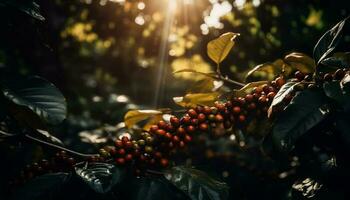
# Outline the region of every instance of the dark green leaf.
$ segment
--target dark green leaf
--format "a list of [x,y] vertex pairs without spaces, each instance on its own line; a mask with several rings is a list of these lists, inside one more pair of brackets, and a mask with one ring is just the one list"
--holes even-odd
[[320,123],[330,112],[330,107],[328,104],[328,98],[324,94],[322,90],[304,90],[295,96],[291,102],[287,107],[281,114],[274,124],[272,131],[272,141],[279,151],[283,152],[287,152],[293,149],[295,143],[298,139],[300,137],[313,127]]
[[44,122],[51,124],[57,124],[64,120],[66,116],[66,103],[65,99],[59,90],[51,83],[46,80],[39,77],[32,77],[22,81],[13,82],[5,84],[3,86],[2,92],[5,97],[6,98],[18,106],[23,106],[29,109],[33,112],[37,114]]
[[174,186],[167,180],[163,177],[130,177],[127,182],[123,184],[122,188],[115,188],[122,191],[117,194],[120,199],[139,200],[185,200],[189,198]]
[[275,106],[278,106],[289,93],[290,95],[293,91],[293,89],[296,85],[303,84],[299,82],[289,82],[285,84],[284,84],[278,92],[274,98],[272,102],[268,111],[268,116],[270,116]]
[[213,179],[203,172],[192,168],[188,168],[181,166],[179,167],[174,167],[166,173],[165,177],[171,182],[178,188],[187,194],[193,200],[220,200],[227,199],[229,194],[228,190],[229,190],[228,186],[224,183]]
[[125,175],[125,173],[124,169],[119,168],[114,165],[106,163],[90,163],[92,164],[87,164],[81,167],[77,167],[75,168],[76,174],[82,178],[84,182],[88,184],[93,190],[99,193],[106,193],[110,191],[114,186],[122,181]]
[[18,0],[5,0],[4,4],[15,8],[25,13],[38,20],[40,20],[42,21],[46,19],[40,14],[40,9],[39,11],[40,6],[32,0],[24,0],[26,1]]
[[323,84],[323,87],[326,95],[330,98],[334,100],[345,109],[348,109],[350,105],[350,94],[343,91],[342,91],[340,82],[339,81],[335,81],[333,82],[327,82]]
[[17,190],[14,194],[12,199],[17,200],[45,200],[54,199],[54,198],[60,191],[63,185],[67,182],[69,178],[69,174],[65,173],[53,173],[49,174],[46,174],[35,178],[28,182],[23,186]]
[[314,48],[313,55],[316,62],[318,64],[334,51],[342,37],[342,32],[344,27],[347,22],[348,18],[347,18],[337,23],[333,28],[329,30],[321,37],[317,43]]

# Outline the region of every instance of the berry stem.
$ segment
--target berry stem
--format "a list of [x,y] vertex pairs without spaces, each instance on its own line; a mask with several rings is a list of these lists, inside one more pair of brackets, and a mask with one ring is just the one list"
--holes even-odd
[[85,154],[74,151],[61,146],[44,141],[34,137],[28,134],[25,134],[25,137],[30,140],[34,141],[38,143],[46,145],[50,147],[65,151],[77,156],[84,157],[84,158],[87,157],[99,156],[99,154]]

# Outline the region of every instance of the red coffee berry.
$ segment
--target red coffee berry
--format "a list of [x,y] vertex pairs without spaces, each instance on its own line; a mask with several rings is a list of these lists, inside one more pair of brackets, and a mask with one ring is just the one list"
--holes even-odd
[[188,135],[185,135],[184,140],[187,144],[188,143],[192,141],[192,137]]
[[187,127],[187,132],[190,133],[194,133],[195,131],[195,127],[191,125]]
[[184,116],[181,120],[183,124],[187,125],[191,123],[191,120],[189,116]]
[[221,103],[217,103],[216,105],[216,109],[217,108],[219,112],[224,112],[226,108],[225,109],[225,105]]
[[234,108],[233,106],[233,113],[235,114],[239,114],[241,112],[241,108],[239,106],[235,106]]
[[196,118],[197,116],[197,112],[193,109],[189,109],[187,112],[191,118]]
[[195,126],[198,125],[198,119],[194,118],[196,119],[191,119],[191,125]]
[[166,133],[166,131],[162,129],[158,129],[156,132],[157,136],[158,135],[164,136]]
[[240,105],[244,105],[246,101],[245,100],[243,97],[238,97],[237,100],[238,101]]
[[215,117],[215,121],[218,122],[223,122],[224,119],[222,115],[221,114],[217,114]]
[[254,93],[260,94],[263,90],[261,86],[257,87],[254,87],[253,89]]
[[276,81],[276,85],[280,88],[281,87],[285,84],[285,81],[283,77],[279,77],[274,81]]
[[167,132],[165,135],[166,138],[170,140],[172,137],[173,137],[171,133]]
[[207,131],[208,129],[208,124],[206,123],[202,123],[199,125],[199,129],[202,131]]
[[118,155],[124,155],[126,153],[125,149],[121,148],[123,149],[119,149],[118,151]]
[[303,80],[305,76],[302,72],[298,71],[296,71],[294,75],[295,75],[295,79],[296,78],[300,81],[302,81]]
[[199,113],[201,114],[198,114],[198,122],[204,122],[206,119],[206,115],[203,114],[203,113]]
[[239,115],[238,120],[240,120],[238,121],[242,123],[245,122],[246,118],[245,115]]
[[154,154],[156,158],[161,158],[162,157],[162,153],[158,151],[156,152],[154,153],[156,154]]
[[116,160],[116,164],[120,165],[124,165],[125,163],[125,159],[123,158],[117,158]]
[[133,158],[132,154],[127,154],[125,157],[126,162],[127,161],[131,161]]
[[179,144],[180,149],[181,148],[185,147],[185,145],[184,141],[180,141]]
[[256,104],[254,103],[250,103],[248,106],[248,110],[255,110],[256,108]]
[[267,96],[268,99],[271,100],[275,97],[276,93],[274,92],[269,92]]
[[163,158],[161,159],[160,160],[160,165],[163,167],[168,167],[169,163],[169,161],[167,159]]
[[181,136],[186,134],[186,132],[184,128],[183,127],[179,127],[177,130],[177,134]]
[[245,100],[248,102],[252,102],[254,100],[254,96],[252,94],[248,94],[245,96]]
[[128,150],[129,149],[133,147],[133,143],[131,141],[127,141],[125,144],[125,146]]
[[156,133],[157,129],[158,131],[158,126],[156,125],[152,125],[150,128],[150,132],[152,133]]
[[124,144],[129,141],[129,138],[127,136],[123,136],[121,140],[122,140],[123,144]]
[[176,136],[173,136],[172,140],[174,143],[178,143],[180,140],[180,138],[179,137],[175,135]]
[[167,123],[165,121],[161,120],[158,122],[158,127],[161,129],[166,129],[167,127]]
[[211,108],[207,106],[206,105],[203,109],[203,113],[207,115],[211,114],[212,112]]
[[180,125],[180,121],[177,117],[173,116],[171,117],[170,118],[170,122],[174,127],[178,127]]
[[267,84],[263,84],[265,85],[262,85],[262,88],[266,95],[269,91],[269,86]]
[[265,95],[261,95],[263,96],[260,96],[258,100],[260,104],[265,104],[267,101],[267,99]]

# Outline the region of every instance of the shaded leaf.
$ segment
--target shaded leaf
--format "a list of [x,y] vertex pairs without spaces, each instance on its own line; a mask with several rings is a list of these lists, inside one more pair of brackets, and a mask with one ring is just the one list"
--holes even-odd
[[322,90],[304,90],[298,94],[293,98],[291,102],[281,114],[273,126],[272,133],[272,141],[279,151],[283,152],[287,152],[293,149],[295,142],[304,134],[309,130],[321,122],[331,112],[330,107],[328,104],[328,98],[324,94]]
[[84,182],[88,184],[92,189],[98,193],[106,193],[110,191],[115,185],[119,183],[124,179],[125,173],[124,169],[119,168],[114,165],[106,163],[90,163],[92,164],[87,164],[81,167],[75,167],[75,171],[78,176],[82,178]]
[[346,53],[341,52],[343,53],[336,53],[330,57],[326,58],[325,59],[321,61],[322,67],[322,69],[320,65],[319,70],[319,71],[326,72],[331,72],[337,70],[335,69],[344,68],[348,68],[350,65],[350,52],[344,52]]
[[216,63],[218,64],[222,62],[226,57],[234,45],[235,44],[234,39],[240,34],[236,33],[228,32],[229,33],[222,34],[220,37],[209,42],[207,46],[207,53],[209,57],[210,58]]
[[340,40],[342,36],[342,32],[344,27],[347,22],[348,18],[346,18],[335,25],[333,28],[329,30],[322,36],[314,47],[313,56],[317,64],[317,65],[329,55],[334,51]]
[[[32,77],[23,81],[12,82],[7,84],[3,84],[2,92],[5,98],[6,98],[13,103],[18,106],[23,106],[29,109],[41,118],[44,122],[55,125],[61,122],[65,119],[66,115],[66,103],[65,99],[59,90],[51,83],[46,80],[39,77]],[[26,119],[30,121],[32,119]]]
[[283,100],[287,95],[292,93],[293,91],[293,89],[296,85],[303,84],[299,82],[288,82],[282,86],[274,98],[269,108],[268,113],[268,117],[270,117],[275,107],[279,105],[283,102]]
[[42,21],[46,19],[40,14],[40,9],[39,11],[40,6],[38,4],[31,0],[26,1],[16,0],[5,0],[4,4],[10,6],[11,6],[27,14],[36,19]]
[[234,96],[244,96],[252,91],[254,87],[257,87],[268,83],[268,81],[259,81],[255,82],[251,82],[245,85],[245,86],[238,90],[234,90],[233,92]]
[[60,190],[64,184],[68,181],[69,177],[69,174],[65,173],[49,173],[51,174],[46,174],[35,178],[31,180],[17,190],[12,198],[12,199],[17,200],[43,200],[54,199],[55,196],[61,192]]
[[284,62],[291,66],[294,69],[296,69],[304,73],[313,73],[316,67],[314,60],[312,58],[305,54],[297,52],[294,52],[289,54],[284,57]]
[[196,107],[197,105],[208,106],[213,106],[215,101],[217,101],[219,97],[220,93],[216,92],[213,92],[209,93],[194,93],[186,94],[185,96],[181,97],[174,97],[173,99],[175,103],[183,107],[189,108],[190,107]]
[[118,198],[120,196],[121,199],[140,200],[185,200],[189,198],[169,182],[169,181],[162,177],[131,177],[123,186],[121,194],[118,194]]
[[345,109],[349,109],[350,107],[350,94],[342,91],[340,82],[339,81],[335,81],[333,82],[327,82],[323,84],[323,88],[326,95],[327,96],[332,99],[334,100]]
[[258,65],[248,72],[246,76],[246,80],[249,80],[253,78],[253,77],[257,77],[261,78],[265,80],[272,80],[277,76],[281,74],[289,75],[291,72],[292,71],[290,66],[287,64],[281,59],[278,59],[273,62],[269,62],[262,64]]
[[193,200],[220,200],[227,199],[229,194],[229,188],[226,183],[220,182],[210,177],[205,173],[201,171],[192,168],[188,168],[182,166],[178,167],[174,167],[168,171],[164,176],[178,188],[184,192]]

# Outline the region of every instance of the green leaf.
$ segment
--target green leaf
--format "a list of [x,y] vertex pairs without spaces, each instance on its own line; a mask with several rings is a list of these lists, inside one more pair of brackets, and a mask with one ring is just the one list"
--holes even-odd
[[24,1],[18,0],[5,0],[5,5],[8,5],[17,9],[25,13],[38,20],[43,21],[46,19],[40,14],[40,7],[38,4],[31,0]]
[[287,82],[287,83],[283,85],[274,98],[272,102],[268,111],[268,117],[270,117],[272,113],[274,108],[282,103],[284,98],[289,94],[293,92],[293,89],[296,85],[303,84],[299,82]]
[[92,164],[87,164],[82,167],[75,167],[75,171],[78,176],[82,178],[83,181],[89,185],[92,189],[98,193],[106,193],[110,191],[115,185],[119,183],[123,180],[125,176],[125,172],[124,169],[119,168],[114,165],[106,163],[90,163]]
[[218,92],[210,92],[206,93],[189,93],[182,97],[173,97],[174,102],[179,105],[186,108],[195,107],[199,105],[206,106],[211,106],[216,105],[213,103],[218,100],[220,93]]
[[257,87],[268,83],[268,81],[259,81],[255,82],[251,82],[245,85],[245,86],[238,90],[234,90],[233,92],[234,96],[244,96],[252,91],[254,87]]
[[260,64],[256,66],[248,72],[245,78],[247,80],[253,80],[254,77],[257,77],[262,78],[258,80],[272,80],[277,76],[283,73],[283,74],[287,75],[291,73],[292,69],[291,70],[291,66],[284,62],[284,60],[280,59],[278,59],[273,62],[269,62],[261,64]]
[[222,34],[220,37],[209,42],[207,46],[207,53],[210,58],[217,64],[221,63],[226,57],[234,45],[235,44],[234,39],[240,34],[236,33],[228,32],[229,33]]
[[343,68],[348,68],[350,64],[350,52],[346,52],[344,53],[336,53],[331,57],[325,58],[325,59],[321,61],[322,67],[322,71],[325,72],[335,71],[336,69]]
[[302,72],[305,73],[310,73],[314,72],[316,65],[315,67],[315,62],[312,58],[305,54],[297,52],[292,52],[284,57],[284,62],[290,65],[293,69],[297,69]]
[[12,199],[17,200],[43,200],[54,199],[54,198],[60,191],[62,187],[69,179],[69,174],[65,173],[49,173],[51,174],[46,174],[35,178],[26,183],[26,184],[18,189],[14,194]]
[[140,200],[185,200],[190,199],[184,193],[179,190],[163,177],[130,177],[127,182],[123,184],[122,188],[117,188],[117,190],[123,190],[118,195],[119,199]]
[[337,23],[333,28],[329,30],[321,37],[317,43],[314,48],[313,55],[317,65],[329,55],[334,51],[342,37],[342,33],[345,25],[346,25],[348,18],[347,18]]
[[[61,122],[65,119],[66,115],[66,103],[65,99],[61,93],[53,84],[42,78],[38,77],[32,77],[25,80],[21,81],[12,82],[3,84],[3,87],[1,91],[5,97],[11,102],[20,107],[23,106],[29,109],[41,118],[45,122],[53,125],[57,124]],[[32,119],[26,119],[29,121]]]
[[184,192],[193,200],[223,200],[228,198],[229,193],[229,189],[226,183],[220,182],[210,177],[203,172],[192,168],[188,168],[182,166],[178,167],[174,167],[165,174],[165,177],[171,182],[178,188]]
[[328,103],[328,99],[325,95],[322,90],[304,90],[296,95],[291,102],[287,107],[281,114],[273,126],[272,135],[271,135],[273,144],[277,147],[278,151],[283,152],[287,152],[293,149],[295,142],[303,135],[309,130],[324,120],[325,118],[331,111],[330,107]]
[[350,107],[350,94],[342,91],[340,82],[339,81],[336,81],[332,82],[327,82],[323,84],[323,88],[326,95],[327,96],[335,101],[344,108],[347,109]]

